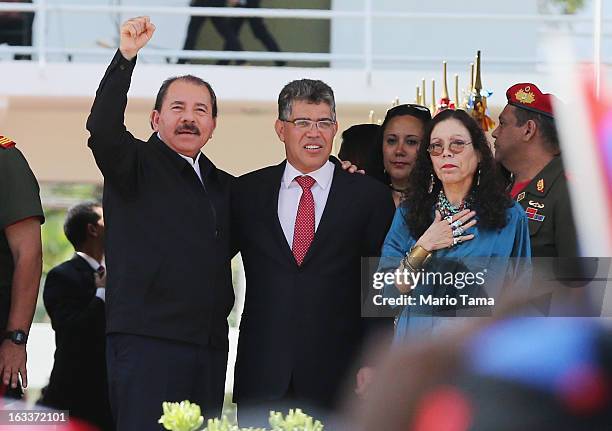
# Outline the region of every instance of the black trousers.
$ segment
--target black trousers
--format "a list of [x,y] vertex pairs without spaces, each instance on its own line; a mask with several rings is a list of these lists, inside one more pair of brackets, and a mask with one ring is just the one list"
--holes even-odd
[[[231,25],[234,32],[238,37],[245,19],[247,20],[253,34],[265,47],[269,52],[280,52],[279,46],[267,27],[263,19],[259,17],[253,17],[245,18],[240,17],[231,19]],[[260,6],[261,0],[247,0],[245,7],[248,8],[259,8]],[[275,64],[279,66],[283,66],[287,63],[284,61],[275,61]],[[230,50],[226,46],[224,50]]]
[[[189,23],[186,38],[183,50],[194,50],[199,32],[206,19],[210,18],[215,29],[224,40],[224,50],[229,51],[243,51],[242,46],[237,35],[233,30],[229,18],[224,17],[191,16]],[[191,2],[191,6],[196,7],[226,7],[226,0],[197,0]],[[220,60],[217,64],[229,64],[229,60]],[[180,60],[179,63],[184,63],[184,60]]]
[[162,401],[179,402],[185,400],[196,403],[201,407],[202,414],[206,419],[220,416],[223,404],[227,356],[227,351],[193,344],[128,334],[108,334],[107,339],[107,362],[109,382],[109,397],[117,431],[152,430],[164,430],[157,422],[162,414]]
[[[265,24],[263,18],[257,17],[246,18],[251,29],[255,37],[265,46],[268,51],[275,52],[279,52],[280,50],[278,45]],[[245,19],[245,18],[240,17],[232,19],[232,24],[235,34],[239,34],[241,28]],[[259,8],[261,0],[247,0],[245,7],[248,8]]]

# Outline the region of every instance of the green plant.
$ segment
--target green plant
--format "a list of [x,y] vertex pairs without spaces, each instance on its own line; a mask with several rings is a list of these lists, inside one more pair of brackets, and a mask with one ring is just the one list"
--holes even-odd
[[216,418],[214,419],[209,419],[207,422],[207,427],[202,431],[266,431],[262,428],[240,428],[236,425],[232,424],[225,416],[220,420]]
[[199,429],[203,423],[204,419],[201,413],[200,407],[196,404],[193,404],[188,401],[183,401],[179,403],[162,402],[163,414],[158,421],[166,430],[179,431],[195,431]]
[[299,409],[295,410],[291,409],[285,418],[280,412],[271,412],[269,420],[270,426],[272,427],[272,431],[323,431],[323,425],[319,420],[314,421],[312,417],[304,413]]
[[[166,430],[175,431],[195,431],[199,430],[204,421],[200,408],[197,404],[191,403],[187,400],[180,403],[175,403],[163,402],[163,414],[158,422],[163,425]],[[269,423],[271,427],[271,431],[323,431],[323,424],[319,421],[306,414],[300,409],[291,409],[286,416],[279,412],[270,412]],[[225,416],[221,419],[208,419],[206,428],[201,431],[267,431],[263,428],[240,428],[236,425],[232,423]]]

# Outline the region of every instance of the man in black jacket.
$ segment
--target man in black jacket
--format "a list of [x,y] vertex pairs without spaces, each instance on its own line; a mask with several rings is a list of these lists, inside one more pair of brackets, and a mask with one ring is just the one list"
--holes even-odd
[[234,399],[238,404],[241,426],[265,426],[268,410],[298,407],[328,410],[336,407],[343,383],[354,385],[356,375],[367,371],[363,367],[356,373],[356,364],[366,333],[382,322],[361,318],[360,261],[363,256],[377,256],[396,209],[387,187],[369,177],[346,172],[328,160],[337,128],[333,90],[323,82],[304,79],[288,83],[279,95],[279,112],[275,127],[276,133],[285,146],[286,160],[279,164],[247,174],[236,180],[232,193],[232,238],[241,252],[246,275],[246,299],[241,321],[235,375]]
[[162,413],[161,402],[188,400],[198,403],[206,417],[218,415],[222,408],[228,345],[227,334],[227,316],[233,304],[229,250],[229,189],[231,176],[215,167],[200,151],[212,135],[216,122],[217,109],[215,93],[207,82],[190,75],[166,80],[160,89],[150,120],[154,131],[147,143],[137,139],[125,129],[124,118],[127,95],[138,51],[151,39],[155,28],[146,16],[127,20],[121,27],[120,47],[101,82],[87,124],[90,135],[88,144],[105,179],[103,202],[106,222],[106,258],[108,273],[106,300],[107,314],[107,356],[111,406],[118,430],[150,430],[160,426],[155,424]]
[[61,410],[68,410],[71,416],[84,420],[105,430],[114,430],[108,397],[105,355],[105,306],[104,222],[101,205],[91,202],[86,202],[74,206],[68,211],[64,225],[64,232],[76,251],[73,258],[53,268],[47,275],[43,293],[43,299],[54,330],[56,347],[54,364],[49,383],[40,403]]

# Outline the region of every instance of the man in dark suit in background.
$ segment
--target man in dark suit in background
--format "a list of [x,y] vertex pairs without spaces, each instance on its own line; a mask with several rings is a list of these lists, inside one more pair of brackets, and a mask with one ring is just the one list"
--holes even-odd
[[105,356],[105,301],[104,222],[101,205],[92,202],[86,202],[73,207],[68,211],[63,230],[76,251],[73,258],[53,268],[47,275],[43,293],[43,300],[54,330],[56,347],[54,364],[49,383],[40,403],[60,410],[68,410],[71,416],[84,420],[105,430],[113,429],[108,395]]
[[149,42],[155,29],[147,16],[127,20],[121,27],[120,46],[100,84],[87,124],[90,135],[88,144],[104,177],[104,205],[106,228],[106,257],[108,276],[106,299],[107,315],[107,359],[111,408],[119,431],[162,429],[157,422],[162,413],[162,402],[188,400],[199,404],[207,418],[219,415],[223,404],[228,347],[228,316],[233,304],[229,250],[229,197],[231,176],[215,167],[201,150],[211,137],[216,125],[217,109],[216,96],[210,84],[192,75],[167,79],[159,90],[151,117],[154,132],[147,142],[139,140],[126,130],[123,117],[137,53]]
[[344,380],[355,381],[354,367],[368,327],[374,322],[361,318],[360,261],[361,256],[378,256],[396,207],[385,186],[366,176],[348,173],[328,160],[337,126],[333,90],[321,81],[303,79],[287,84],[279,95],[276,133],[285,146],[286,161],[245,175],[236,180],[232,193],[232,239],[242,254],[247,281],[245,304],[241,323],[235,374],[234,400],[238,403],[241,426],[265,426],[269,409],[300,407],[328,410],[335,408]]

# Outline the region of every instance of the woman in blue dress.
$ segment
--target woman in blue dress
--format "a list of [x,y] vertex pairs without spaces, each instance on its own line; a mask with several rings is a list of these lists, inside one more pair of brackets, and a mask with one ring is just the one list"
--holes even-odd
[[[445,110],[435,116],[426,129],[423,142],[418,152],[415,166],[410,177],[410,191],[397,211],[383,246],[379,272],[395,272],[399,269],[404,274],[421,274],[421,279],[415,283],[415,278],[396,279],[396,283],[384,285],[385,299],[406,299],[396,321],[396,341],[400,341],[413,334],[436,331],[449,325],[456,326],[460,322],[456,316],[464,312],[460,298],[464,294],[481,298],[490,306],[489,298],[498,297],[504,286],[522,284],[520,278],[528,273],[530,250],[528,226],[524,210],[506,194],[504,180],[498,169],[483,131],[464,110]],[[465,273],[471,273],[470,282],[466,288]],[[479,276],[484,284],[475,283]],[[406,303],[409,297],[413,298],[411,303]]]

